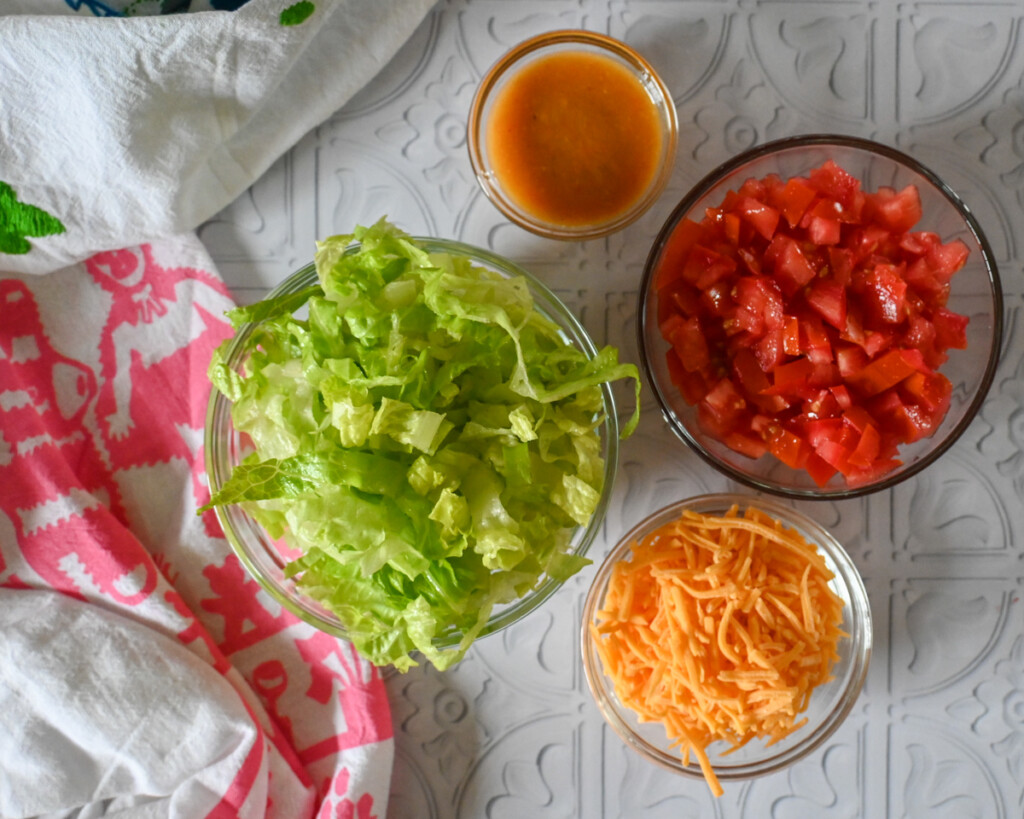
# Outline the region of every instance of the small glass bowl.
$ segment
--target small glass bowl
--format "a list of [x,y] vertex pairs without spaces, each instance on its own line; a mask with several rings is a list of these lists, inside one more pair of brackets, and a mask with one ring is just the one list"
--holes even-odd
[[[970,424],[981,407],[995,375],[1002,337],[1003,303],[1001,284],[993,251],[970,209],[936,174],[911,157],[895,149],[865,139],[830,135],[808,135],[771,142],[742,153],[709,173],[676,206],[659,233],[648,256],[640,289],[638,316],[638,338],[642,367],[670,429],[706,462],[729,477],[752,488],[790,498],[836,499],[860,496],[891,487],[926,468],[948,450]],[[970,317],[967,350],[949,350],[949,360],[939,369],[954,385],[950,410],[932,436],[901,446],[898,455],[902,465],[868,483],[848,485],[839,473],[820,487],[805,470],[792,469],[768,454],[756,459],[740,454],[700,428],[696,407],[686,402],[672,381],[665,356],[669,348],[658,327],[658,299],[654,272],[676,226],[687,217],[700,221],[708,207],[718,207],[729,190],[738,188],[746,179],[778,174],[783,180],[806,173],[830,159],[859,180],[863,189],[873,191],[884,185],[898,189],[913,183],[919,190],[923,215],[915,229],[937,232],[945,243],[959,237],[971,251],[966,263],[952,278],[947,308]]]
[[[656,201],[669,179],[676,151],[678,127],[676,109],[670,93],[651,65],[629,46],[608,36],[581,30],[562,30],[542,34],[522,42],[507,53],[491,67],[478,88],[470,110],[468,129],[468,146],[471,163],[479,183],[485,194],[509,220],[521,227],[544,237],[566,240],[584,240],[604,236],[620,230],[636,220]],[[661,128],[661,148],[654,173],[646,189],[624,209],[601,221],[584,224],[563,224],[541,218],[518,205],[510,195],[494,168],[486,137],[487,126],[498,94],[517,72],[533,61],[558,53],[581,52],[606,56],[634,75],[655,108]]]
[[839,658],[832,667],[833,680],[815,687],[804,714],[808,723],[773,745],[755,739],[727,756],[718,755],[731,747],[723,741],[706,749],[714,772],[721,782],[748,779],[776,772],[800,760],[822,745],[843,723],[861,693],[870,660],[872,641],[872,620],[868,597],[860,574],[841,544],[819,524],[793,509],[771,499],[733,494],[714,494],[675,502],[650,515],[627,532],[605,559],[592,582],[583,608],[581,638],[583,664],[588,686],[605,720],[627,745],[649,761],[677,774],[703,780],[702,768],[691,756],[691,765],[684,765],[680,754],[672,747],[661,723],[640,722],[635,712],[618,702],[611,680],[605,674],[590,631],[605,594],[614,564],[629,558],[632,545],[653,530],[678,519],[686,509],[701,514],[722,515],[735,504],[741,512],[751,507],[767,513],[818,546],[828,568],[835,574],[830,588],[844,601],[842,629],[848,636],[840,638],[837,648]]
[[[228,543],[247,570],[268,594],[301,620],[329,634],[346,638],[345,628],[336,615],[299,589],[294,578],[285,577],[285,566],[298,555],[285,543],[274,539],[238,504],[214,507]],[[418,246],[431,253],[447,253],[468,257],[473,263],[508,277],[523,277],[527,282],[537,310],[560,327],[565,339],[592,358],[599,352],[583,325],[545,284],[513,263],[487,251],[450,240],[413,237]],[[232,426],[231,402],[215,388],[210,395],[205,425],[205,463],[211,494],[215,493],[229,477],[233,467],[252,451],[250,442]],[[599,428],[603,445],[604,477],[603,491],[589,525],[575,529],[568,552],[581,557],[588,551],[603,523],[618,464],[619,428],[612,388],[606,383],[602,387],[604,420]],[[563,582],[545,576],[537,586],[514,602],[495,607],[478,637],[498,632],[525,617],[559,589]],[[268,299],[297,292],[319,283],[315,266],[311,262],[292,274],[268,295]],[[251,324],[239,328],[226,356],[227,365],[235,369],[241,368],[248,339],[256,326]],[[448,648],[458,645],[464,634],[453,627],[434,638],[436,648]],[[355,244],[345,252],[354,253],[359,248]]]

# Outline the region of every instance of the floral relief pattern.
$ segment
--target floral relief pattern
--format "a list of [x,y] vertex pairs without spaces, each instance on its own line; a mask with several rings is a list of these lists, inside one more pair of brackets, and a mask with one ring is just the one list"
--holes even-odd
[[[995,664],[994,674],[976,687],[971,696],[957,703],[950,709],[953,716],[968,722],[973,732],[988,739],[993,756],[999,760],[1018,788],[1017,806],[1024,806],[1024,637],[1018,636],[1014,642],[1007,657]],[[1021,599],[1014,601],[1019,605]]]
[[[861,570],[874,612],[874,647],[866,688],[840,732],[796,766],[749,783],[727,783],[725,796],[715,801],[700,779],[684,779],[645,763],[604,722],[588,690],[579,655],[581,602],[597,566],[589,567],[508,632],[483,638],[457,667],[443,674],[424,668],[383,676],[394,718],[396,759],[388,817],[573,817],[605,819],[618,816],[801,819],[805,817],[1014,817],[1024,811],[1024,647],[1021,592],[1024,557],[1024,262],[1018,237],[1024,198],[1024,7],[998,0],[888,3],[875,0],[549,0],[448,0],[438,5],[408,47],[363,96],[311,134],[202,234],[236,294],[278,282],[282,265],[310,257],[313,235],[388,215],[413,232],[428,232],[492,249],[534,272],[562,298],[599,344],[616,344],[626,360],[637,361],[635,301],[647,253],[665,218],[680,198],[713,167],[750,147],[795,134],[837,132],[875,139],[911,153],[946,177],[983,225],[1001,270],[1006,308],[1002,360],[983,410],[955,446],[927,469],[894,489],[852,500],[796,504],[840,538]],[[642,219],[608,239],[561,243],[530,234],[503,218],[477,187],[468,158],[465,129],[475,88],[490,66],[513,44],[544,31],[577,26],[623,39],[647,57],[671,90],[679,116],[679,151],[666,192]],[[715,472],[668,432],[644,381],[639,431],[622,445],[607,519],[588,556],[597,564],[622,534],[652,510],[687,495],[744,490]],[[66,371],[56,389],[70,410],[93,387]],[[632,395],[616,392],[621,417],[632,411]],[[276,691],[275,669],[264,669],[268,698]],[[11,444],[0,441],[0,465]]]

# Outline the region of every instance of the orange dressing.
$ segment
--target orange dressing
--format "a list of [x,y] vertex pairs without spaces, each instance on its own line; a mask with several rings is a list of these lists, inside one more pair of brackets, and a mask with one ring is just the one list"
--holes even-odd
[[607,222],[625,211],[645,193],[655,177],[663,147],[662,129],[658,109],[637,77],[627,68],[603,55],[580,51],[565,51],[535,60],[515,73],[497,94],[486,128],[486,145],[494,172],[509,199],[536,218],[560,225],[575,226]]

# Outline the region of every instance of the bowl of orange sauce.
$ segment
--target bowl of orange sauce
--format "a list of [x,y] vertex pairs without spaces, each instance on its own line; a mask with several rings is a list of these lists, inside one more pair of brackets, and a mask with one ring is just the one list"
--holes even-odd
[[579,30],[548,32],[518,44],[491,67],[478,88],[470,112],[468,131],[469,153],[474,172],[485,194],[510,221],[541,236],[578,241],[608,235],[630,224],[652,205],[668,181],[676,151],[678,123],[675,106],[667,88],[647,61],[626,44],[605,35]]

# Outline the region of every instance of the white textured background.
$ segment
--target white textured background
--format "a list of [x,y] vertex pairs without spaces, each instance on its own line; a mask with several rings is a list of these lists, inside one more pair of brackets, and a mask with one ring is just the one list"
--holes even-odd
[[[946,179],[974,210],[994,248],[1003,278],[1007,308],[1003,361],[983,412],[954,449],[918,478],[869,499],[799,505],[843,540],[865,577],[875,616],[874,654],[865,691],[848,721],[827,745],[791,770],[745,785],[731,785],[716,803],[701,782],[681,779],[642,762],[606,728],[586,689],[577,646],[579,613],[592,566],[519,626],[479,642],[460,666],[444,674],[426,668],[388,678],[398,744],[389,819],[412,817],[654,817],[922,817],[995,819],[1024,816],[1024,511],[1024,285],[1021,278],[1024,189],[1024,4],[1017,2],[894,2],[887,0],[707,0],[448,0],[441,2],[390,66],[349,105],[307,136],[243,197],[200,229],[202,237],[239,300],[252,301],[312,256],[315,239],[387,216],[410,232],[458,239],[503,253],[547,281],[579,315],[597,342],[619,345],[624,359],[636,361],[635,310],[638,281],[649,244],[677,199],[711,167],[758,142],[805,132],[840,132],[872,138],[914,154]],[[478,191],[464,145],[466,117],[476,85],[490,64],[515,43],[543,30],[583,27],[624,39],[651,60],[672,91],[681,120],[680,152],[670,188],[641,222],[606,240],[568,245],[538,238],[508,224]],[[599,560],[618,536],[651,510],[682,496],[731,487],[667,432],[645,387],[647,410],[637,435],[625,443],[610,514],[590,557]]]

